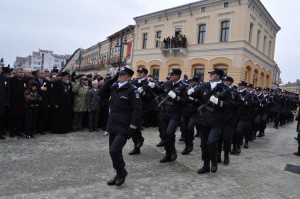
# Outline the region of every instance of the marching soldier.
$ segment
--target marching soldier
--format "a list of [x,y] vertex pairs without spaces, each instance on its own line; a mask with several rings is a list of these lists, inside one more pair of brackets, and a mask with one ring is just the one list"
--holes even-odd
[[183,105],[185,101],[182,95],[187,86],[187,85],[180,80],[181,75],[182,71],[179,69],[173,69],[170,75],[170,80],[165,83],[166,84],[160,85],[155,85],[155,83],[150,82],[148,85],[152,88],[159,94],[164,94],[164,99],[159,103],[159,107],[161,107],[160,118],[159,130],[161,131],[163,137],[165,137],[165,144],[164,144],[166,152],[164,156],[159,162],[163,163],[177,160],[177,152],[175,146],[175,133],[181,117],[183,109]]
[[[221,153],[223,148],[224,154],[224,165],[228,165],[230,161],[229,156],[230,151],[235,127],[236,125],[236,106],[234,102],[231,106],[227,106],[225,110],[225,116],[224,121],[225,119],[225,124],[223,128],[221,137],[220,138],[218,144],[218,163],[222,162],[221,158]],[[238,96],[237,97],[237,92],[232,86],[232,85],[234,81],[232,77],[228,76],[226,76],[223,80],[223,82],[230,90],[234,100],[237,100]]]
[[[114,185],[119,186],[123,184],[127,175],[127,172],[125,168],[125,162],[122,154],[122,150],[126,143],[128,139],[135,135],[138,128],[140,128],[141,108],[141,100],[139,91],[134,86],[130,84],[130,80],[134,73],[130,68],[124,68],[124,70],[120,71],[116,76],[106,82],[100,89],[99,93],[101,98],[110,98],[109,104],[110,110],[108,118],[107,129],[109,136],[109,152],[113,163],[113,167],[116,171],[116,176],[111,180],[106,183],[110,186]],[[114,82],[118,81],[118,83]]]
[[210,82],[204,83],[199,86],[196,90],[190,89],[188,93],[191,97],[195,98],[200,99],[203,105],[200,110],[199,107],[200,114],[199,123],[201,126],[201,143],[202,159],[204,163],[203,167],[198,170],[198,174],[203,174],[209,172],[216,173],[218,169],[217,162],[217,147],[218,141],[221,135],[225,120],[224,121],[225,108],[229,106],[233,105],[233,99],[230,91],[228,87],[223,84],[221,80],[224,74],[223,70],[216,68],[210,73]]
[[181,123],[182,129],[182,133],[184,136],[185,147],[183,151],[182,150],[182,155],[186,155],[193,151],[194,130],[195,125],[196,126],[198,118],[198,114],[197,110],[198,106],[199,108],[200,102],[198,99],[191,97],[187,93],[189,89],[193,89],[194,90],[198,87],[199,79],[196,77],[192,77],[192,78],[188,80],[188,85],[189,85],[184,93],[184,95],[186,102],[186,107],[185,105]]
[[244,134],[246,133],[246,129],[249,124],[250,119],[251,121],[251,116],[250,114],[252,106],[252,98],[250,93],[246,91],[247,82],[242,81],[238,84],[239,86],[238,91],[238,95],[236,103],[237,108],[236,115],[237,120],[236,121],[236,125],[234,133],[233,142],[233,147],[231,151],[231,154],[240,154],[241,152],[241,146]]
[[[149,83],[147,79],[148,70],[145,68],[141,68],[137,71],[138,73],[138,79],[135,80],[130,83],[139,89],[137,90],[140,92],[142,105],[142,115],[141,122],[143,123],[147,117],[148,111],[149,113],[150,103],[154,97],[153,93],[148,85]],[[134,141],[134,146],[133,150],[128,154],[130,155],[140,154],[140,149],[142,146],[144,141],[144,137],[142,135],[141,129],[137,129],[136,134],[132,137],[133,143]],[[142,128],[142,123],[141,126]]]

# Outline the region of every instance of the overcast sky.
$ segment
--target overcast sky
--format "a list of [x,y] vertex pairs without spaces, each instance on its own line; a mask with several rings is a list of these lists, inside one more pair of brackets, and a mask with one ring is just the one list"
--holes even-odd
[[[86,48],[106,39],[106,37],[131,24],[134,25],[133,17],[134,17],[188,3],[195,2],[195,0],[89,0],[53,0],[49,1],[39,0],[0,0],[0,58],[3,57],[6,64],[13,65],[16,56],[28,56],[32,51],[36,51],[40,48],[43,49],[52,50],[57,54],[72,54],[78,47]],[[278,64],[282,72],[281,76],[284,82],[293,81],[300,78],[300,72],[297,59],[299,55],[298,51],[300,47],[300,19],[299,14],[300,0],[294,0],[284,1],[280,0],[261,0],[261,1],[276,21],[282,28],[277,37],[275,60]]]

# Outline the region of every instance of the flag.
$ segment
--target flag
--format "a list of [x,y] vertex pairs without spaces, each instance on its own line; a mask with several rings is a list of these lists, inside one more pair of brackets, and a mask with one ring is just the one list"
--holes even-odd
[[132,43],[130,42],[128,42],[127,45],[127,49],[126,58],[130,57],[131,53],[131,47]]

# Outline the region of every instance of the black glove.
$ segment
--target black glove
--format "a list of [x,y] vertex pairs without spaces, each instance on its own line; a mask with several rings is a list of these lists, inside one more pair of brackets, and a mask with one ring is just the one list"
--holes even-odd
[[127,139],[129,139],[135,135],[136,134],[136,130],[137,129],[129,128],[126,133],[127,133]]

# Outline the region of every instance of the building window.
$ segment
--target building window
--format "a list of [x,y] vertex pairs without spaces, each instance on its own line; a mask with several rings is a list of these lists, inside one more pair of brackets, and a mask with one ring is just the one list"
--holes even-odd
[[182,28],[176,28],[175,31],[175,36],[177,36],[181,35],[182,31]]
[[221,24],[221,34],[220,41],[223,42],[228,42],[229,36],[229,28],[230,22],[228,21],[223,21]]
[[198,44],[202,44],[205,43],[206,28],[206,24],[201,24],[203,25],[199,25],[199,31]]
[[161,17],[158,17],[158,22],[162,21],[161,20]]
[[178,17],[182,17],[182,12],[179,12],[178,15]]
[[229,2],[225,2],[224,4],[224,8],[228,8],[229,6]]
[[160,42],[161,39],[161,36],[162,32],[161,31],[157,31],[156,34],[156,48],[160,47],[161,40]]
[[207,12],[206,11],[206,7],[202,7],[201,9],[201,13]]
[[143,21],[145,22],[146,25],[148,22],[148,20]]
[[266,46],[267,36],[264,36],[263,47],[263,53],[267,53],[266,52],[265,49],[266,51]]
[[269,41],[269,47],[268,52],[268,56],[271,57],[272,47],[272,41]]
[[159,68],[153,68],[152,73],[153,78],[159,78],[159,74],[160,70]]
[[194,68],[194,72],[193,76],[199,78],[200,83],[201,82],[204,82],[204,68]]
[[148,34],[146,33],[144,33],[143,36],[143,49],[146,49],[147,47],[147,38]]
[[252,41],[253,27],[254,26],[252,22],[250,25],[249,38],[249,42],[251,45]]
[[260,39],[261,31],[259,30],[258,29],[257,38],[256,48],[259,49]]

